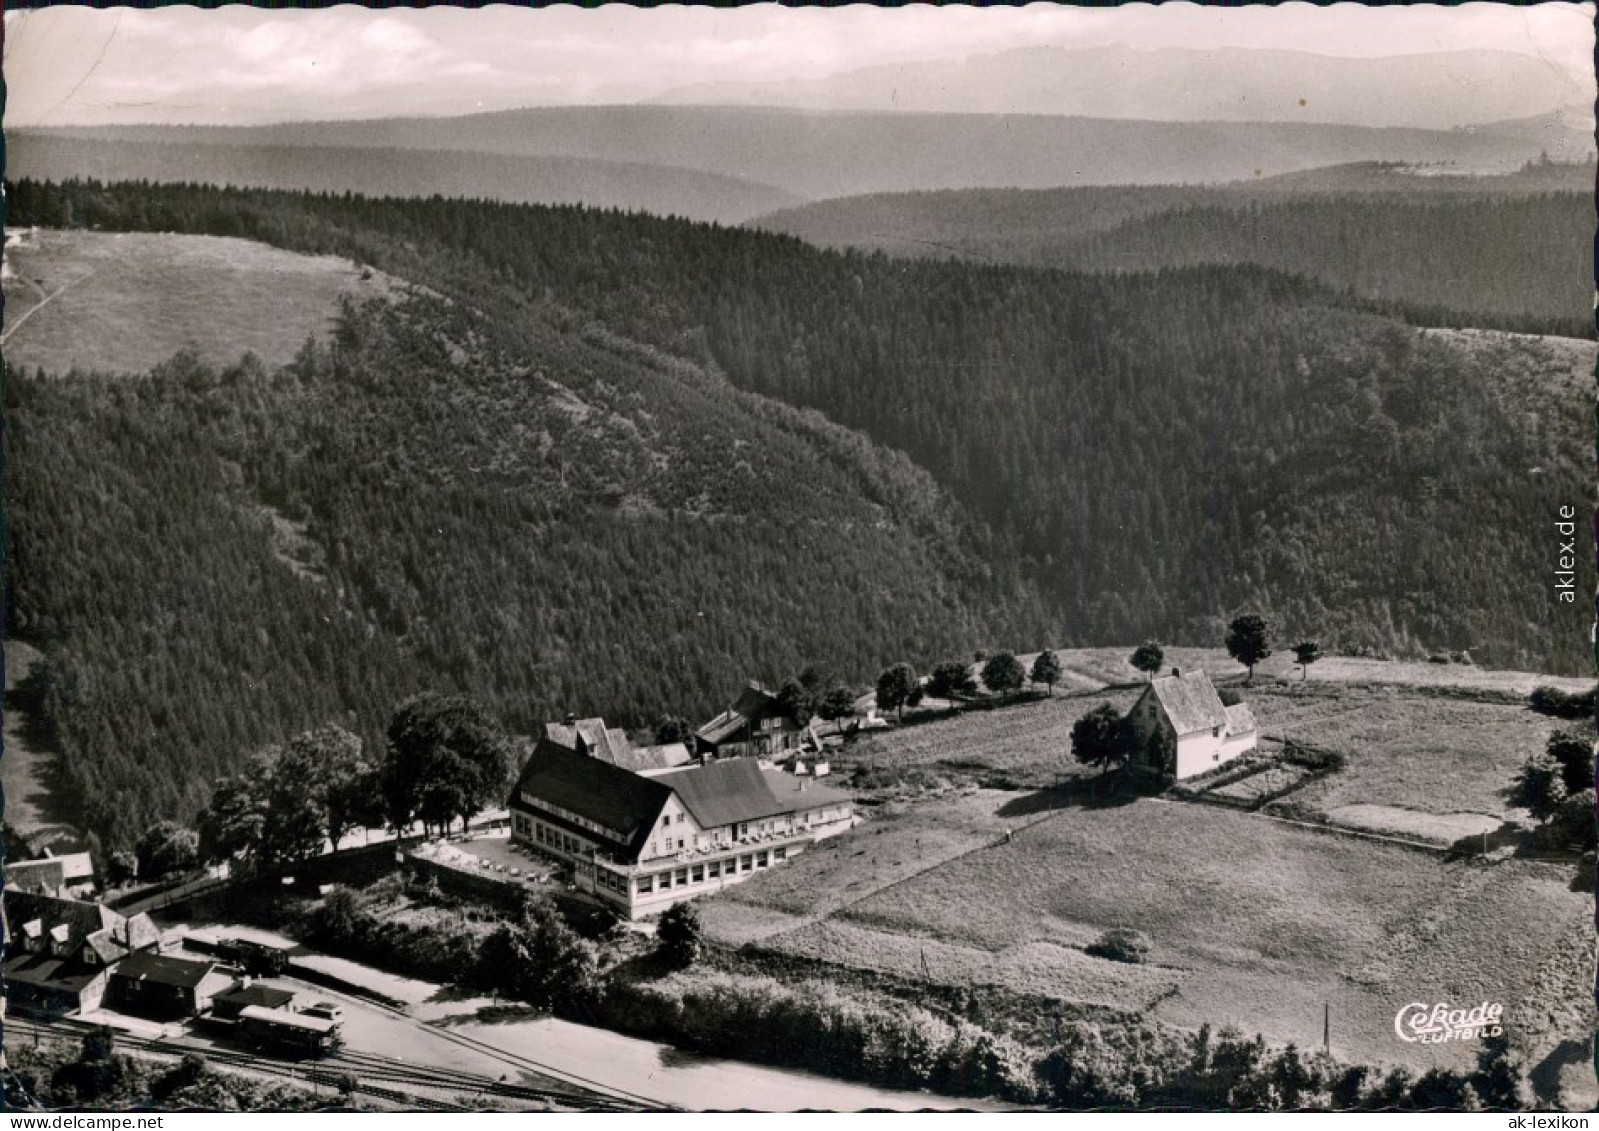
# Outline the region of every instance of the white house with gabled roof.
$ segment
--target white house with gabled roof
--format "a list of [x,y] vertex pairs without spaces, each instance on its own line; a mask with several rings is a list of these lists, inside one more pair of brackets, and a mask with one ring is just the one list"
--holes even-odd
[[1254,717],[1247,704],[1224,705],[1205,671],[1185,672],[1173,667],[1171,674],[1152,680],[1127,716],[1137,738],[1135,766],[1167,780],[1183,780],[1214,769],[1256,748],[1258,733]]

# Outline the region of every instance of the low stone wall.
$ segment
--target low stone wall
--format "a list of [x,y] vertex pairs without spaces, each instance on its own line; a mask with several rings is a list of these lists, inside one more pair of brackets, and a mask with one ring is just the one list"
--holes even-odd
[[470,898],[488,900],[508,910],[517,908],[526,894],[532,894],[535,890],[519,881],[471,869],[454,866],[408,850],[405,854],[405,865],[420,875],[435,880],[441,890]]

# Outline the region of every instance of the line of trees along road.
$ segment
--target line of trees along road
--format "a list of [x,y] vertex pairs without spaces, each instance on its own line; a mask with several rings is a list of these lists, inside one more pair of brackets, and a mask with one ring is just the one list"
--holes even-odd
[[[1253,266],[1099,276],[821,252],[789,238],[619,213],[457,201],[384,201],[177,186],[11,185],[12,221],[243,235],[302,251],[340,253],[438,291],[387,310],[347,310],[333,339],[275,375],[245,363],[219,374],[182,360],[139,382],[13,374],[8,382],[11,622],[47,652],[46,715],[91,822],[124,844],[155,815],[191,816],[240,755],[334,718],[375,748],[394,702],[425,687],[473,693],[515,733],[574,709],[641,726],[671,711],[710,712],[746,677],[775,681],[812,658],[857,681],[898,655],[965,655],[981,640],[1048,638],[1079,646],[1154,632],[1169,641],[1214,643],[1230,609],[1252,605],[1294,635],[1314,625],[1328,646],[1414,654],[1467,647],[1484,663],[1556,671],[1582,664],[1580,636],[1556,630],[1551,603],[1524,579],[1541,575],[1548,542],[1527,520],[1579,489],[1584,425],[1577,405],[1532,419],[1505,390],[1511,378],[1542,379],[1533,346],[1468,349],[1363,311],[1338,292]],[[290,564],[270,537],[273,515],[303,526],[312,561]]]

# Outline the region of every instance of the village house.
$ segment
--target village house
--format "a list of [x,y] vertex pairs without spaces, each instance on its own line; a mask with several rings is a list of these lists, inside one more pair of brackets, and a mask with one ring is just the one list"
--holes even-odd
[[687,764],[694,759],[685,744],[675,743],[635,748],[623,730],[606,726],[603,718],[577,719],[569,715],[565,722],[546,724],[544,739],[567,749],[634,772],[668,769]]
[[694,753],[702,758],[753,757],[776,761],[792,755],[800,748],[803,732],[798,722],[784,713],[777,696],[752,681],[744,690],[734,704],[698,729],[694,737]]
[[632,918],[654,914],[673,904],[736,883],[794,857],[819,840],[847,830],[856,820],[851,796],[809,777],[797,777],[742,759],[639,773],[546,739],[534,750],[509,801],[513,841],[572,867],[575,885]]
[[106,993],[111,968],[129,954],[158,946],[159,931],[146,913],[129,918],[96,903],[7,887],[3,896],[5,930],[3,971],[7,1001],[14,1006],[60,1015],[97,1009]]
[[234,985],[233,977],[219,969],[213,961],[142,952],[125,957],[112,969],[106,993],[106,1003],[119,1011],[164,1020],[195,1016],[209,1009],[215,996],[228,990]]
[[67,896],[64,864],[60,859],[45,858],[4,863],[4,887],[31,893],[58,896]]
[[4,868],[5,887],[68,897],[85,897],[94,893],[97,879],[91,854],[77,845],[58,843],[43,848],[39,855],[31,859],[7,861]]
[[1206,673],[1199,669],[1185,673],[1174,667],[1170,675],[1153,679],[1131,709],[1128,717],[1137,740],[1133,767],[1168,781],[1186,779],[1213,769],[1257,747],[1257,725],[1247,704],[1225,706]]

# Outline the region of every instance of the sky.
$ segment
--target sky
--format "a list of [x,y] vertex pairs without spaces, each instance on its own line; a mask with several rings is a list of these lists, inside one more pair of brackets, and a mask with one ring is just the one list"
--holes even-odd
[[152,10],[62,6],[5,14],[6,125],[109,125],[136,122],[240,125],[289,120],[456,114],[529,106],[637,102],[696,83],[811,80],[880,63],[966,58],[1024,46],[1272,47],[1348,56],[1402,55],[1447,50],[1492,49],[1538,57],[1586,89],[1592,87],[1593,4],[1418,6],[1366,8],[1356,4],[1205,7],[1187,3],[1090,9],[1040,3],[1011,8],[916,5],[892,10],[858,5],[801,10],[762,4],[736,9],[607,7],[367,9],[348,6],[312,11],[178,5]]

